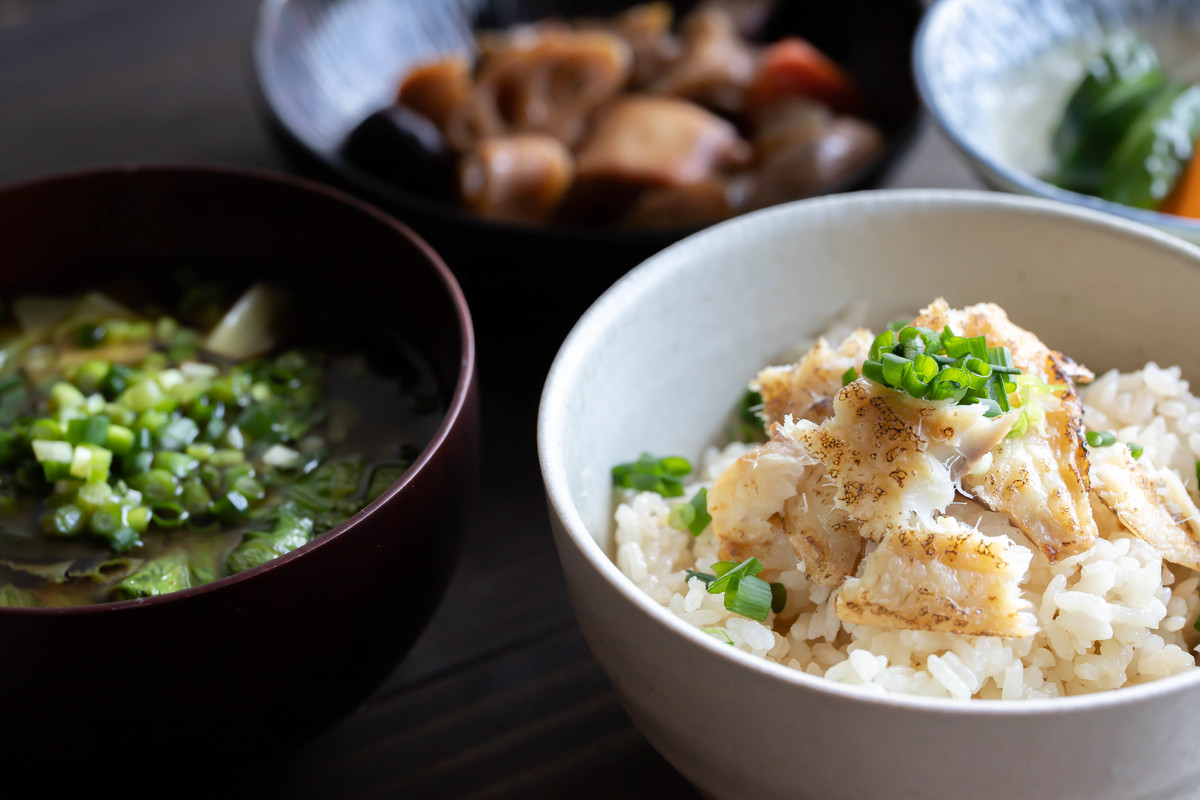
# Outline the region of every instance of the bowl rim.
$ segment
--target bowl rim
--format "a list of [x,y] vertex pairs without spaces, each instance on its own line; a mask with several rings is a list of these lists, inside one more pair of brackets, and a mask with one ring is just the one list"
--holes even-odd
[[604,583],[640,611],[663,625],[667,633],[703,648],[732,667],[746,669],[790,691],[813,691],[855,703],[940,715],[1060,715],[1134,703],[1200,685],[1200,669],[1132,686],[1082,695],[1030,700],[968,700],[879,693],[804,673],[718,642],[670,612],[637,587],[591,536],[570,496],[562,454],[567,427],[565,409],[577,376],[586,362],[585,356],[626,304],[660,281],[664,273],[684,273],[687,263],[676,256],[678,250],[702,251],[705,238],[726,238],[728,229],[768,216],[784,218],[815,212],[869,206],[903,216],[906,208],[919,208],[927,214],[934,204],[942,208],[1023,212],[1105,230],[1192,262],[1200,270],[1200,248],[1158,230],[1114,216],[1045,199],[975,190],[945,189],[889,189],[814,198],[769,208],[714,226],[660,252],[626,274],[593,304],[569,333],[550,368],[539,406],[537,437],[539,459],[550,512],[566,534],[555,539],[568,542],[599,574]]
[[1170,231],[1179,236],[1200,242],[1200,221],[1156,211],[1137,208],[1060,188],[1025,171],[1008,165],[976,145],[951,121],[942,100],[936,81],[931,78],[933,61],[938,57],[931,45],[932,37],[950,24],[951,16],[958,8],[977,0],[939,0],[926,12],[918,28],[912,52],[912,66],[918,91],[926,109],[940,129],[967,158],[985,171],[1031,195],[1104,212]]
[[239,183],[273,184],[294,193],[322,196],[391,229],[415,246],[439,280],[455,310],[456,325],[461,342],[458,375],[440,424],[418,456],[400,478],[364,508],[332,529],[300,547],[252,569],[191,588],[147,598],[58,607],[21,608],[0,606],[0,616],[57,616],[81,614],[105,614],[184,601],[266,574],[343,536],[408,487],[442,447],[465,413],[476,382],[476,344],[471,315],[463,292],[452,272],[435,250],[405,224],[366,202],[339,190],[311,180],[266,169],[228,165],[166,162],[129,162],[67,170],[20,179],[0,185],[0,194],[18,193],[43,186],[137,175],[187,176],[226,182],[234,190]]
[[[252,91],[258,108],[272,128],[290,144],[317,161],[321,167],[367,193],[373,202],[394,204],[429,215],[440,222],[458,225],[476,225],[490,234],[544,237],[572,244],[608,244],[615,239],[622,245],[659,249],[707,227],[629,228],[525,224],[484,219],[455,204],[425,197],[385,180],[342,156],[339,147],[323,148],[311,143],[289,124],[282,113],[278,95],[273,89],[279,82],[266,77],[274,74],[268,54],[268,43],[278,29],[283,8],[297,0],[261,0],[251,41]],[[922,117],[918,89],[918,99],[912,114],[885,140],[885,147],[880,154],[816,196],[846,193],[877,169],[890,170],[896,167],[914,145]],[[903,0],[911,5],[916,13],[918,31],[924,7],[922,0]]]

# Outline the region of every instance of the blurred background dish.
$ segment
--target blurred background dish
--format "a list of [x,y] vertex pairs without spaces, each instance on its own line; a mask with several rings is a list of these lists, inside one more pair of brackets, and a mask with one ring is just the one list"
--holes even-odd
[[[531,226],[481,218],[450,200],[416,192],[349,158],[344,146],[353,131],[374,114],[393,105],[402,79],[422,63],[447,54],[469,55],[475,51],[474,32],[551,18],[608,17],[635,4],[616,0],[532,1],[511,3],[464,0],[442,3],[376,0],[267,0],[262,7],[254,47],[256,73],[267,110],[278,133],[306,166],[375,198],[426,235],[463,279],[469,294],[543,303],[571,320],[609,283],[638,261],[698,226],[656,230],[591,230],[563,225]],[[871,186],[897,158],[914,131],[919,109],[908,65],[908,53],[922,7],[916,1],[862,0],[851,3],[790,2],[773,4],[769,14],[757,26],[764,42],[796,34],[810,41],[852,76],[864,96],[863,115],[882,131],[885,140],[877,157],[827,188],[831,191]],[[374,117],[375,133],[365,128],[355,136],[356,145],[370,149],[373,134],[389,147],[389,122]],[[670,3],[677,17],[685,15],[696,3]],[[392,175],[405,167],[393,164]]]
[[[1188,206],[1171,190],[1200,180],[1179,169],[1193,159],[1200,120],[1200,89],[1187,87],[1200,77],[1200,66],[1195,57],[1200,39],[1200,6],[1166,0],[1036,0],[996,3],[979,0],[947,0],[934,4],[923,22],[914,48],[914,67],[921,95],[932,116],[963,153],[980,176],[995,188],[1053,199],[1109,212],[1153,226],[1195,242],[1200,242],[1200,220],[1154,211],[1160,207],[1183,212]],[[1071,179],[1082,133],[1084,145],[1105,154],[1095,160],[1109,176],[1109,185]],[[1132,35],[1150,45],[1140,53],[1126,43]],[[1082,121],[1077,130],[1063,129],[1064,113],[1069,123]],[[1087,74],[1092,83],[1075,93]],[[1156,51],[1161,73],[1151,63]],[[1107,49],[1108,61],[1096,60]]]
[[[591,307],[564,342],[547,381],[538,418],[539,451],[559,556],[579,625],[640,729],[662,754],[708,797],[926,797],[1191,798],[1200,777],[1200,719],[1177,712],[1200,699],[1200,669],[1105,693],[1014,702],[886,695],[871,687],[849,686],[753,655],[705,632],[699,625],[719,625],[720,614],[673,597],[671,572],[687,563],[686,545],[645,536],[640,583],[623,571],[635,554],[618,567],[613,502],[614,466],[644,453],[669,454],[698,462],[705,449],[728,441],[727,424],[759,368],[792,360],[780,354],[834,325],[850,332],[847,310],[877,327],[922,307],[938,293],[954,306],[995,301],[1019,324],[1094,370],[1139,369],[1148,359],[1181,367],[1185,379],[1200,375],[1200,350],[1191,334],[1194,298],[1200,290],[1200,249],[1158,232],[1108,215],[1039,200],[976,192],[884,191],[802,201],[738,218],[701,232],[634,269]],[[822,626],[809,616],[767,648]],[[775,490],[747,480],[739,486],[759,504]],[[658,555],[675,566],[657,570],[649,563]],[[861,769],[863,752],[870,753],[871,769]],[[681,610],[699,612],[685,623]]]
[[467,306],[451,274],[434,253],[407,229],[357,201],[302,181],[259,173],[201,167],[132,167],[69,174],[28,181],[0,189],[0,223],[7,248],[2,295],[69,292],[112,279],[163,288],[173,267],[187,266],[217,284],[238,285],[252,276],[309,296],[338,317],[326,331],[350,334],[354,339],[401,337],[427,360],[446,410],[440,425],[405,474],[360,512],[309,544],[243,573],[172,594],[98,605],[51,608],[0,608],[0,672],[6,676],[0,699],[10,723],[3,737],[4,748],[21,772],[51,764],[80,776],[134,754],[146,775],[204,763],[207,779],[307,740],[349,712],[384,679],[417,639],[450,577],[474,487],[479,443],[473,334]]

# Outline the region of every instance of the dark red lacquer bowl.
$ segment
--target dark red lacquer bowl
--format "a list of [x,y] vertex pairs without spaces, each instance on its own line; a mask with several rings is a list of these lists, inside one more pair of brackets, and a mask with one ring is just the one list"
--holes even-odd
[[437,255],[408,229],[365,204],[306,182],[266,174],[201,167],[146,166],[91,171],[46,178],[0,188],[0,298],[28,291],[79,292],[108,274],[151,275],[158,264],[187,262],[206,273],[277,282],[336,307],[347,321],[375,316],[423,353],[435,373],[448,409],[438,431],[406,474],[366,509],[316,541],[251,571],[175,594],[142,600],[60,609],[0,609],[0,759],[6,768],[52,765],[48,786],[83,765],[106,764],[92,779],[105,782],[117,771],[134,781],[147,766],[184,767],[180,781],[232,762],[245,763],[304,741],[351,711],[394,669],[429,619],[451,572],[477,479],[479,434],[474,342],[470,315],[456,281]]

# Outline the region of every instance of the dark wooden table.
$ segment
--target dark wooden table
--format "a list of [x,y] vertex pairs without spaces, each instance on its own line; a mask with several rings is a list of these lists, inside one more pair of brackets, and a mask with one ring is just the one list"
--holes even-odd
[[[355,714],[293,755],[251,769],[235,783],[207,793],[227,797],[555,798],[559,797],[690,798],[699,796],[635,730],[578,631],[568,605],[550,535],[535,451],[536,403],[547,364],[537,359],[518,372],[492,358],[504,342],[480,341],[485,412],[484,475],[479,506],[449,591],[427,632],[386,684]],[[139,161],[200,161],[280,169],[288,167],[272,145],[255,106],[248,52],[257,6],[252,0],[0,0],[0,182],[86,165]],[[926,125],[913,148],[886,184],[890,186],[979,186],[942,138]]]

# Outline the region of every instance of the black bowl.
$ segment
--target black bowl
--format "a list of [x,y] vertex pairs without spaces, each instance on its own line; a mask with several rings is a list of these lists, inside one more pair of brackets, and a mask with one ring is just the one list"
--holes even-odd
[[[411,67],[438,52],[470,51],[473,27],[497,28],[550,16],[606,16],[635,3],[624,0],[264,0],[254,41],[254,63],[262,101],[276,134],[304,169],[365,194],[412,225],[442,253],[465,285],[476,311],[501,316],[516,301],[527,318],[530,307],[556,310],[572,321],[600,292],[631,267],[694,229],[640,231],[520,226],[484,221],[451,203],[414,194],[348,161],[341,149],[348,135],[371,114],[390,105],[401,78]],[[910,49],[923,7],[919,0],[779,0],[763,39],[800,34],[828,53],[857,79],[868,100],[868,116],[884,130],[887,145],[879,158],[831,191],[862,189],[877,183],[910,141],[919,118],[919,104],[909,65]],[[672,0],[681,13],[695,4],[693,0]]]
[[194,167],[132,167],[55,176],[0,188],[0,232],[6,269],[0,275],[0,297],[31,291],[72,293],[115,276],[161,282],[165,265],[185,261],[217,280],[267,279],[319,299],[351,330],[358,319],[377,318],[419,350],[433,370],[448,408],[437,432],[405,475],[357,515],[303,547],[253,570],[174,594],[132,601],[52,609],[0,608],[0,702],[5,718],[0,737],[6,768],[0,788],[17,772],[53,766],[45,781],[101,779],[116,769],[141,782],[148,774],[185,768],[174,780],[189,785],[226,766],[240,765],[300,743],[351,711],[392,671],[428,621],[451,574],[476,478],[479,439],[473,332],[465,301],[451,274],[433,251],[407,229],[360,202],[302,181],[256,173]]

